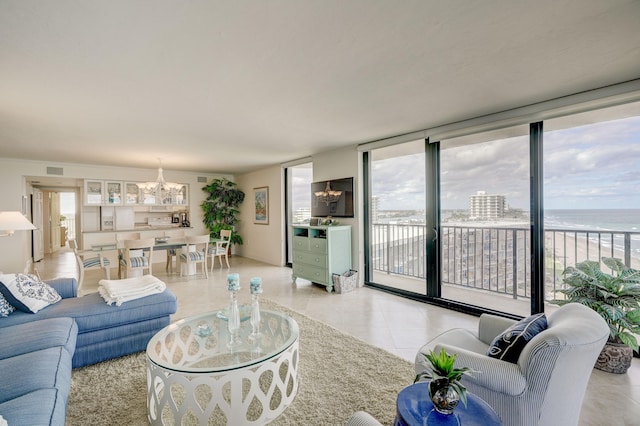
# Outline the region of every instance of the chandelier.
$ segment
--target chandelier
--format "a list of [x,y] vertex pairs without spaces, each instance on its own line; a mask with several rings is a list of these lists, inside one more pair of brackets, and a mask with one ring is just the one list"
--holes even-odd
[[340,198],[342,194],[342,191],[332,190],[330,186],[330,181],[326,181],[325,191],[317,191],[313,193],[317,201],[324,202],[328,205],[333,202],[337,202]]
[[162,168],[161,159],[159,159],[159,164],[158,173],[156,181],[150,181],[136,184],[143,192],[150,193],[159,190],[167,192],[180,189],[184,186],[178,183],[170,182],[165,181]]

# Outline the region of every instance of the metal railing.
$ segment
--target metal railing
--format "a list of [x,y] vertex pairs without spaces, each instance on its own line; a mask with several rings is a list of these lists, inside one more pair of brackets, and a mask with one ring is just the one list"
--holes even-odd
[[[439,234],[441,261],[440,275],[443,284],[483,290],[510,295],[515,299],[530,298],[531,281],[530,258],[530,233],[528,228],[516,227],[441,226]],[[618,257],[631,267],[640,268],[640,232],[628,232],[589,230],[551,229],[545,231],[545,269],[546,295],[553,295],[562,285],[562,272],[568,267],[585,260],[599,261],[603,257]],[[426,226],[421,224],[374,224],[372,232],[372,264],[375,271],[415,278],[426,278],[425,246]]]
[[61,221],[61,226],[66,227],[67,233],[67,239],[74,239],[76,238],[75,233],[75,216],[66,216],[66,219]]

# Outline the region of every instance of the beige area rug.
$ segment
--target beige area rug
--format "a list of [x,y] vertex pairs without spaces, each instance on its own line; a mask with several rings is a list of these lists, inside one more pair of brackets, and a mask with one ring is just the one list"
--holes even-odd
[[[270,425],[343,425],[355,411],[366,410],[386,425],[394,424],[396,395],[402,388],[412,383],[414,378],[413,365],[407,361],[303,315],[268,300],[263,300],[260,305],[266,309],[286,312],[298,322],[300,333],[299,389],[293,403]],[[146,363],[144,352],[74,370],[67,412],[67,426],[104,425],[147,425],[146,396]]]

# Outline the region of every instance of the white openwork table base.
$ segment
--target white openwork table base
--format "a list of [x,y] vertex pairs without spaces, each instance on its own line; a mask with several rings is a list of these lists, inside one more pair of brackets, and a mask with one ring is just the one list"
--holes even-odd
[[299,350],[297,339],[291,346],[278,355],[261,363],[227,372],[215,373],[185,373],[159,367],[147,358],[148,411],[150,424],[158,425],[191,423],[197,419],[199,424],[204,425],[226,420],[227,425],[261,425],[273,420],[288,407],[296,395],[298,386],[297,375]]

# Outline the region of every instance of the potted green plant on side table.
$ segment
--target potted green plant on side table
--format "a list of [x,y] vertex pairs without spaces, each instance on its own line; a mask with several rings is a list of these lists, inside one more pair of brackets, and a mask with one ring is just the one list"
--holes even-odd
[[419,374],[415,378],[414,383],[422,379],[426,379],[430,380],[429,387],[429,395],[435,409],[442,414],[451,414],[461,400],[466,407],[467,400],[466,388],[462,385],[460,381],[463,375],[475,372],[468,367],[458,368],[454,367],[457,354],[449,355],[443,347],[438,355],[433,350],[426,354],[422,354],[429,362],[430,369]]
[[626,372],[630,366],[633,356],[633,350],[638,351],[638,342],[635,334],[640,333],[640,272],[625,265],[620,259],[603,257],[601,262],[611,270],[611,274],[602,271],[599,262],[587,260],[579,263],[574,267],[567,267],[563,273],[563,281],[568,287],[558,291],[566,296],[561,299],[554,299],[552,303],[563,305],[569,303],[578,303],[588,306],[600,315],[606,322],[610,330],[610,336],[596,363],[595,368],[608,372],[621,374]]

